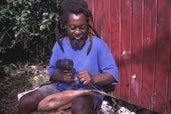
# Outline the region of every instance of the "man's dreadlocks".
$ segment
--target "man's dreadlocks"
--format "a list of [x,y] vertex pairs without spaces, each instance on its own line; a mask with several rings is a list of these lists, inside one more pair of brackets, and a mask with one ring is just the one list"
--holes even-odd
[[[67,30],[66,32],[65,24],[66,24],[68,20],[69,14],[73,13],[75,14],[79,14],[81,13],[85,15],[87,23],[88,23],[88,33],[92,35],[96,35],[96,36],[100,37],[96,31],[94,27],[94,23],[91,11],[88,8],[88,3],[83,0],[63,0],[61,4],[60,3],[59,12],[59,17],[60,17],[57,23],[56,30],[57,36],[56,34],[57,38],[57,41],[62,51],[64,52],[64,50],[60,39],[67,35]],[[92,45],[92,38],[90,38],[90,45],[87,51],[87,55],[88,55],[91,49]],[[91,21],[92,25],[90,23]]]

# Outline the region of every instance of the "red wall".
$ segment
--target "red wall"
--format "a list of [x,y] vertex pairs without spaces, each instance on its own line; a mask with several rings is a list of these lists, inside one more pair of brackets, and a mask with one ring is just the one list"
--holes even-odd
[[171,45],[171,8],[168,6],[171,6],[171,0],[85,0],[89,2],[89,6],[94,16],[95,26],[97,30],[101,36],[110,48],[119,68],[120,81],[113,93],[117,98],[121,99],[133,104],[139,105],[151,110],[159,112],[162,114],[167,114],[171,113]]

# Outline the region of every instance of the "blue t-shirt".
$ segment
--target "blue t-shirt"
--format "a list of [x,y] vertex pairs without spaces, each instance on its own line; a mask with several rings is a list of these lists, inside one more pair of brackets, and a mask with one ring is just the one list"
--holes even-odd
[[[111,84],[117,84],[118,80],[118,69],[115,62],[113,57],[109,49],[103,40],[102,40],[95,36],[92,36],[92,47],[89,54],[87,56],[87,51],[90,44],[90,40],[86,40],[86,42],[84,46],[81,50],[76,50],[72,49],[71,45],[65,36],[61,41],[62,41],[62,45],[64,49],[64,53],[61,49],[58,43],[56,42],[53,48],[53,50],[48,69],[49,74],[50,78],[54,73],[59,71],[60,70],[56,68],[56,61],[58,61],[60,59],[69,59],[73,60],[74,66],[75,71],[78,72],[86,70],[93,76],[100,74],[104,72],[110,73],[115,79],[115,81]],[[77,81],[73,87],[71,84],[69,84],[60,82],[56,82],[56,87],[61,91],[71,89],[76,89],[74,90],[81,89],[94,89],[91,85],[87,86],[86,86],[80,83],[82,82]],[[103,91],[104,88],[100,85],[93,85],[98,89]],[[103,99],[103,97],[100,98]]]

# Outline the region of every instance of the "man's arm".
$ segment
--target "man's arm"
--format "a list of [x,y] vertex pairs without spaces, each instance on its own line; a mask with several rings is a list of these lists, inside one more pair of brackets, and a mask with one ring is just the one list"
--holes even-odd
[[58,82],[60,82],[73,83],[74,81],[74,79],[72,75],[72,72],[65,71],[63,72],[56,72],[52,75],[51,80]]
[[94,84],[104,85],[109,84],[116,84],[118,81],[118,69],[114,59],[112,55],[112,54],[107,46],[104,42],[105,41],[99,40],[96,46],[97,46],[97,53],[98,69],[101,71],[98,71],[102,73],[95,75],[92,76],[88,71],[83,71],[78,73],[78,78],[82,83],[86,85],[91,83]]
[[114,78],[111,74],[104,72],[104,73],[97,75],[93,77],[92,78],[93,85],[94,84],[104,85],[112,83],[115,79]]
[[87,70],[85,71],[79,72],[77,78],[78,79],[85,85],[92,84],[96,84],[103,85],[112,83],[115,79],[114,78],[112,75],[106,72],[100,74],[95,76],[91,76],[91,75]]

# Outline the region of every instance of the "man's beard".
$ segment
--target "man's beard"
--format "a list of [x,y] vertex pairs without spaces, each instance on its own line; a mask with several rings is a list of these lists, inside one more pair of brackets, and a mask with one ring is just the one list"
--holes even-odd
[[78,40],[77,41],[76,36],[72,35],[68,35],[68,36],[70,40],[71,45],[74,50],[78,50],[82,49],[88,37],[88,35],[89,34],[86,33],[82,34],[80,37],[79,35],[80,39]]

